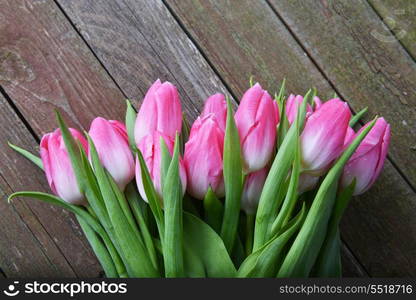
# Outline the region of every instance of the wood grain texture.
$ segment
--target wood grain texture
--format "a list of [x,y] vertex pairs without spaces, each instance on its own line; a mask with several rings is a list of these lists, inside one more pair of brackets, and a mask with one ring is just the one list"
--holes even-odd
[[[166,7],[159,1],[119,1],[115,2],[101,1],[59,1],[60,5],[73,22],[98,57],[126,95],[131,98],[138,99],[143,98],[143,93],[157,76],[173,82],[178,86],[186,114],[191,120],[195,119],[197,113],[202,107],[203,100],[209,95],[216,92],[225,92],[226,88],[214,71],[192,42],[177,23]],[[233,94],[241,94],[248,85],[249,73],[241,72],[235,75],[240,77],[238,90],[232,90]],[[352,265],[347,267],[356,276],[363,274],[362,270],[356,271],[359,266],[352,256],[345,254],[344,265]],[[321,77],[322,88],[330,89]],[[277,79],[271,80],[276,88]],[[301,59],[297,64],[302,65],[305,61]],[[300,84],[296,81],[289,84]],[[136,70],[146,70],[140,73]],[[236,67],[241,66],[241,61]]]
[[[124,102],[123,95],[102,67],[53,1],[22,1],[2,1],[0,5],[0,83],[29,124],[38,136],[55,128],[53,109],[60,109],[70,126],[87,129],[92,117],[99,115],[107,118],[122,119],[124,115]],[[42,234],[39,229],[33,228],[36,224],[28,209],[19,211],[21,218],[30,220],[28,227],[40,241],[49,252],[45,254],[57,266],[54,273],[56,277],[66,276],[97,277],[101,269],[98,264],[73,217],[61,210],[54,207],[44,205],[36,201],[31,201],[27,204],[39,220],[47,234]],[[17,167],[22,159],[5,148],[6,159],[2,160],[2,169],[5,173],[3,178],[12,178],[11,187],[5,194],[21,189],[44,190],[47,185],[43,175],[35,172],[33,166]],[[7,140],[36,152],[34,145],[22,143],[20,137],[30,137],[29,131],[20,132],[10,124],[9,131],[15,135],[1,138],[2,148]],[[54,253],[48,248],[46,235],[50,235],[55,245]],[[16,206],[26,204],[17,202]],[[26,276],[24,271],[19,276]],[[33,173],[39,176],[28,175]]]
[[[245,82],[241,80],[242,74],[252,73],[255,68],[261,82],[267,81],[267,76],[261,77],[264,73],[279,78],[285,75],[288,81],[295,83],[296,92],[303,92],[315,82],[320,82],[325,95],[332,93],[330,85],[309,58],[303,54],[302,49],[267,3],[258,1],[184,1],[166,1],[170,8],[180,20],[225,81],[232,87],[237,87],[240,95],[245,88]],[[364,266],[370,266],[370,276],[388,276],[392,274],[403,276],[416,273],[416,264],[412,260],[415,247],[413,238],[416,222],[408,217],[416,214],[415,205],[415,194],[393,166],[387,161],[384,172],[375,187],[357,201],[352,202],[349,212],[344,219],[342,234],[350,249]],[[391,99],[382,94],[392,92],[383,86],[366,86],[370,90],[364,91],[360,84],[366,85],[366,77],[352,79],[345,77],[337,81],[336,87],[352,90],[356,89],[362,93],[366,92],[367,102],[354,101],[355,107],[370,106],[371,115],[378,111],[394,123],[393,135],[406,135],[407,139],[404,143],[414,142],[407,133],[399,130],[395,131],[403,119],[392,118],[392,111],[398,112],[395,116],[413,114],[413,108],[403,104],[398,100],[393,104]],[[303,40],[307,43],[313,56],[321,47],[326,49],[322,55],[333,55],[332,60],[339,60],[346,56],[345,60],[351,60],[350,65],[343,65],[342,73],[349,74],[354,72],[351,66],[368,63],[368,58],[357,58],[363,51],[356,53],[346,42],[338,47],[346,48],[337,52],[331,51],[329,43],[320,45],[313,44],[307,36],[302,36]],[[317,18],[311,7],[311,12],[291,23],[293,30],[302,25],[326,19],[321,16]],[[328,35],[326,31],[330,30],[337,25],[333,24],[327,28],[320,28],[308,33],[317,40]],[[350,34],[343,29],[339,29],[340,33],[330,33],[340,43]],[[387,105],[368,96],[372,93],[379,95],[385,102],[390,102],[391,111],[385,111]],[[400,65],[404,67],[401,79],[407,82],[403,75],[413,66],[401,61]],[[383,59],[383,53],[375,53],[372,60]],[[277,59],[273,53],[284,53],[285,60]],[[391,228],[392,221],[396,226],[394,231],[386,230],[380,232],[381,228]],[[292,11],[305,12],[309,10],[292,7]],[[287,73],[281,74],[281,70],[287,71],[287,65],[293,66]],[[316,1],[302,1],[311,6]],[[254,55],[248,55],[245,53],[257,53],[261,59]],[[359,212],[364,202],[366,209]],[[351,98],[362,100],[359,96]],[[388,204],[389,210],[383,209]],[[298,65],[304,66],[298,70]],[[411,163],[406,169],[411,169]],[[312,76],[314,80],[307,80]],[[294,88],[289,86],[291,92]],[[359,15],[359,11],[354,12]]]
[[177,86],[182,100],[183,109],[191,120],[195,119],[205,100],[208,96],[216,92],[227,92],[219,79],[182,30],[176,23],[161,1],[59,1],[60,5],[68,15],[88,43],[126,95],[130,98],[141,101],[146,91],[157,78],[170,81]]
[[[392,126],[392,136],[389,156],[411,182],[412,186],[416,188],[416,168],[410,162],[416,161],[416,142],[414,138],[416,134],[416,64],[398,41],[393,36],[368,3],[362,0],[346,1],[339,0],[325,1],[291,1],[287,0],[279,1],[271,0],[272,5],[287,24],[342,96],[349,102],[353,109],[358,110],[365,106],[369,107],[368,119],[377,114],[384,116]],[[374,35],[378,33],[384,32],[385,36],[392,38],[387,42]],[[313,15],[313,19],[306,17]]]
[[[415,61],[416,59],[416,2],[412,0],[368,0],[369,3],[383,20],[383,21],[394,34],[395,38],[403,45]],[[392,36],[384,31],[379,32],[375,30],[372,35],[387,42],[395,41]]]
[[54,109],[60,109],[70,126],[87,129],[91,120],[98,115],[107,118],[123,118],[125,108],[124,98],[122,94],[68,21],[53,1],[49,0],[28,1],[18,0],[16,1],[2,1],[0,5],[0,19],[2,20],[0,28],[0,83],[38,135],[47,132],[57,127],[53,115]]
[[348,248],[344,242],[341,246],[341,255],[342,269],[343,277],[369,277],[368,273],[357,260],[356,258]]
[[0,93],[0,125],[2,129],[0,133],[0,191],[1,195],[0,208],[0,267],[8,277],[94,277],[98,275],[101,269],[87,242],[83,237],[80,229],[74,218],[66,212],[51,205],[47,205],[38,201],[17,199],[11,204],[7,204],[7,198],[11,193],[22,189],[46,191],[47,184],[44,174],[28,161],[18,155],[7,145],[8,141],[19,145],[33,152],[37,152],[36,142],[7,102]]

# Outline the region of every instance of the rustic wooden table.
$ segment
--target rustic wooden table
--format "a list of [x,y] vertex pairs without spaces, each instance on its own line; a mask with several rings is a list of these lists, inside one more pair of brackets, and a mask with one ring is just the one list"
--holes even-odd
[[56,0],[1,0],[0,5],[0,109],[1,113],[0,148],[0,277],[98,277],[101,269],[73,216],[61,209],[32,200],[17,200],[9,205],[6,200],[10,193],[19,189],[49,191],[44,175],[7,147],[7,140],[37,153],[40,136],[56,127],[52,110],[59,109],[71,126],[85,130],[94,116],[123,119],[125,107],[124,98],[132,98],[137,108],[146,90],[155,79],[169,80],[178,87],[187,116],[191,121],[196,117],[206,97],[215,92],[225,92],[237,101],[247,87],[250,75],[273,93],[280,82],[286,76],[289,90],[301,94],[314,85],[325,100],[335,92],[356,111],[368,105],[367,120],[376,114],[383,115],[392,125],[392,141],[389,156],[380,179],[368,193],[353,200],[342,222],[344,276],[416,276],[416,138],[416,62],[416,1],[410,0],[326,0],[210,1],[204,0],[152,1],[122,0],[118,1]]

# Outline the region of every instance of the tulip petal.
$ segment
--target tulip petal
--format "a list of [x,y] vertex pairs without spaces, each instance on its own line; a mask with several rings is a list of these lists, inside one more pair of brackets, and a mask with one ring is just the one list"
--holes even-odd
[[343,149],[345,136],[346,134],[351,114],[347,104],[338,99],[333,99],[323,104],[320,109],[312,114],[307,121],[301,136],[301,142],[302,158],[305,171],[311,172],[317,175],[323,174],[329,166],[341,153]]

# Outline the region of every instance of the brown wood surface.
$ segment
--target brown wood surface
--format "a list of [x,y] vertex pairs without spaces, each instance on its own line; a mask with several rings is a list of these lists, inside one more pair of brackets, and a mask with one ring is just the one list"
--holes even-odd
[[[216,1],[184,1],[167,1],[169,6],[220,74],[229,85],[236,88],[239,96],[247,85],[240,79],[246,74],[253,74],[253,68],[257,70],[257,78],[272,90],[276,86],[270,83],[270,78],[279,78],[286,76],[288,82],[293,82],[299,87],[290,87],[290,91],[302,92],[312,85],[323,86],[323,95],[332,94],[331,84],[314,64],[317,58],[310,59],[285,25],[265,1],[240,1],[236,2]],[[416,263],[411,263],[415,247],[414,233],[416,228],[416,223],[407,218],[416,214],[414,192],[391,164],[387,162],[384,173],[375,187],[358,201],[354,201],[344,221],[342,235],[353,253],[365,267],[373,270],[372,276],[387,276],[397,274],[416,274]],[[409,144],[415,141],[410,138],[410,129],[405,131],[398,129],[403,126],[402,119],[396,119],[400,115],[410,115],[408,125],[413,124],[412,111],[395,98],[382,95],[385,89],[371,86],[366,87],[375,89],[374,93],[392,106],[391,111],[386,111],[385,106],[372,98],[366,101],[348,101],[357,109],[366,105],[370,105],[370,113],[380,112],[394,125],[393,133],[396,137],[391,148],[401,148],[397,136],[402,134],[407,136],[407,140],[401,143]],[[336,90],[340,86],[354,86],[361,92],[367,81],[345,77],[337,81]],[[413,64],[406,59],[406,54],[399,48],[394,61],[403,67],[403,77],[406,72],[413,69]],[[324,18],[308,17],[317,14],[311,13],[291,24],[292,27],[305,26],[313,20],[318,24]],[[343,56],[326,50],[324,46],[315,45],[310,51],[310,56],[316,56],[316,52],[321,48],[324,56],[332,54],[335,58]],[[315,33],[309,32],[313,38],[318,39],[329,34],[315,34],[328,29],[321,23],[321,28],[315,27]],[[359,209],[360,203],[365,203],[367,209],[355,214],[349,212]],[[406,79],[402,79],[409,84],[400,86],[409,91],[415,87]],[[307,66],[307,74],[297,69],[298,65]],[[292,12],[308,11],[292,7]],[[397,226],[390,232],[392,219]],[[402,62],[396,56],[400,54],[405,55]],[[312,7],[315,1],[303,1]],[[362,18],[359,11],[354,11],[358,18]],[[339,38],[337,34],[332,31],[332,38]],[[306,36],[302,36],[306,43],[311,43]],[[288,65],[292,66],[291,70],[284,69]],[[348,59],[353,60],[353,55],[349,54]],[[343,69],[351,70],[346,64]],[[408,152],[408,159],[414,155]],[[383,209],[388,204],[390,210]],[[344,29],[343,35],[348,36]]]
[[[393,161],[402,171],[412,185],[416,188],[416,168],[408,162],[416,161],[416,144],[414,138],[416,134],[416,64],[403,47],[388,31],[386,26],[366,1],[357,0],[351,1],[336,0],[330,1],[292,1],[286,0],[280,1],[270,0],[273,6],[281,18],[291,29],[302,45],[315,61],[319,67],[341,95],[349,102],[354,109],[358,110],[365,106],[369,106],[369,112],[367,120],[376,114],[382,115],[391,123],[393,132],[389,154]],[[384,32],[385,36],[390,36],[391,41],[385,41],[375,37],[374,32]]]
[[[369,0],[370,4],[388,27],[394,34],[396,39],[402,44],[413,58],[416,59],[416,2],[412,0]],[[384,31],[374,31],[373,35],[378,38],[387,42],[391,42],[395,40]]]
[[157,78],[170,81],[177,86],[181,97],[183,109],[190,120],[194,120],[207,97],[216,92],[226,92],[225,88],[219,79],[171,15],[161,1],[59,1],[61,6],[74,23],[97,56],[128,98],[134,99],[137,107],[137,100],[141,101],[148,88]]
[[[71,126],[87,129],[92,118],[98,115],[108,118],[122,119],[124,115],[124,97],[132,98],[137,106],[150,84],[158,78],[171,81],[178,87],[187,117],[193,121],[206,97],[215,92],[224,92],[238,99],[248,86],[248,80],[251,75],[273,93],[281,79],[286,76],[289,91],[303,93],[314,85],[324,100],[336,92],[349,102],[355,110],[369,105],[371,115],[379,112],[393,124],[392,153],[377,184],[366,194],[352,201],[342,224],[344,276],[414,276],[416,272],[415,258],[416,242],[416,194],[409,184],[416,185],[414,165],[415,69],[411,46],[404,38],[397,41],[382,20],[388,13],[372,0],[336,1],[190,1],[136,1],[132,0],[110,1],[19,0],[0,2],[0,83],[13,105],[3,99],[0,112],[8,117],[0,122],[10,129],[0,134],[2,156],[0,176],[0,189],[3,201],[12,191],[23,189],[48,190],[43,174],[8,149],[4,142],[8,140],[36,152],[36,141],[19,117],[32,129],[37,138],[56,127],[52,109],[59,108]],[[54,276],[97,276],[100,268],[73,217],[63,211],[35,201],[17,200],[12,205],[0,202],[1,215],[6,215],[0,224],[0,268],[7,277]],[[382,43],[369,37],[372,29],[394,38],[390,43]],[[36,262],[32,268],[27,253],[31,251]],[[395,7],[393,1],[385,0],[387,8]],[[40,176],[27,177],[28,169]],[[406,26],[403,17],[399,26]],[[408,33],[416,27],[407,26]],[[18,243],[12,240],[18,235]]]
[[[0,28],[0,83],[28,123],[38,135],[53,130],[56,126],[53,109],[59,109],[71,126],[88,129],[88,124],[94,116],[99,115],[110,118],[122,118],[124,114],[124,100],[122,94],[53,1],[9,1],[0,3],[0,16],[2,21]],[[55,265],[54,276],[64,276],[97,277],[101,269],[81,233],[75,219],[66,212],[51,206],[46,206],[37,201],[31,201],[30,205],[42,223],[45,229],[37,225],[28,208],[21,212],[23,219],[27,218],[33,223],[28,226],[41,243],[48,243],[47,236],[43,236],[40,230],[46,230],[52,240],[51,246],[42,245],[49,251],[46,256],[51,260],[50,264]],[[44,175],[7,148],[7,140],[36,152],[33,139],[31,144],[26,144],[21,139],[30,137],[29,131],[21,132],[10,123],[9,131],[14,135],[2,140],[2,154],[7,155],[8,160],[2,160],[2,169],[5,173],[3,178],[11,178],[11,188],[3,193],[8,195],[13,191],[22,190],[48,190]],[[16,274],[20,276],[35,276],[36,266],[31,273],[16,273],[11,269],[11,275]],[[19,232],[8,232],[8,243],[13,245],[12,237]],[[45,266],[45,274],[52,275],[51,271]],[[26,270],[31,267],[24,265],[21,270]],[[44,264],[40,258],[35,263]],[[24,168],[18,168],[19,164],[24,164]],[[60,249],[47,249],[53,246]],[[24,243],[23,237],[18,243]]]
[[125,103],[123,95],[111,79],[54,2],[50,0],[44,1],[31,1],[18,0],[0,2],[1,11],[0,42],[2,62],[2,71],[0,75],[1,84],[7,93],[12,99],[23,116],[38,135],[48,132],[57,127],[54,117],[54,109],[59,109],[71,127],[88,129],[91,120],[98,115],[107,118],[124,118]]

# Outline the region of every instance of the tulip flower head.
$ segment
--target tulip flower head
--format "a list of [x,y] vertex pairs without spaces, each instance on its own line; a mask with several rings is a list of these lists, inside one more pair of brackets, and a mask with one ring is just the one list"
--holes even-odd
[[249,173],[260,170],[266,166],[270,160],[274,149],[276,138],[276,128],[278,121],[278,114],[276,114],[276,107],[273,100],[267,91],[263,90],[257,82],[254,86],[248,89],[241,100],[239,107],[235,115],[235,119],[240,138],[244,163],[244,172]]
[[350,127],[348,127],[347,130],[344,141],[344,148],[347,148],[353,140],[355,136],[355,131]]
[[128,138],[125,125],[118,121],[112,120],[108,120],[98,117],[93,120],[90,127],[89,134],[94,144],[101,162],[114,179],[122,191],[125,187],[134,177],[135,169],[134,158],[129,147]]
[[[291,94],[288,98],[286,104],[286,115],[289,122],[289,124],[291,124],[295,121],[299,107],[300,107],[304,99],[304,97],[300,95],[296,95]],[[306,109],[306,114],[307,118],[310,114],[312,114],[313,110],[310,104],[307,104]]]
[[314,106],[314,111],[318,110],[322,105],[323,104],[319,97],[315,96],[314,96],[313,100]]
[[201,114],[201,117],[205,117],[209,114],[213,114],[215,117],[218,124],[221,129],[225,132],[226,123],[227,111],[227,106],[225,98],[223,94],[218,93],[211,96],[205,101],[204,108]]
[[[65,145],[60,129],[56,129],[54,132],[44,135],[41,140],[40,147],[40,154],[49,186],[53,192],[65,201],[72,204],[81,205],[85,203],[85,198],[79,189],[74,171],[67,151]],[[70,128],[70,133],[72,134],[73,138],[80,142],[81,146],[87,151],[87,142],[80,132],[74,129]]]
[[[356,179],[356,183],[353,195],[362,194],[370,188],[380,174],[386,158],[390,141],[390,126],[383,118],[379,118],[374,126],[361,143],[344,168],[343,174],[341,180],[341,186],[344,188],[351,184],[354,178]],[[370,124],[366,124],[357,134],[358,135],[363,129]]]
[[136,145],[138,145],[144,137],[157,131],[170,138],[174,141],[176,132],[181,132],[182,120],[182,116],[181,105],[177,89],[174,85],[169,82],[165,82],[163,83],[158,79],[150,88],[146,94],[137,116],[134,132]]
[[[304,97],[300,95],[296,95],[291,94],[288,98],[286,104],[286,115],[290,125],[294,122],[297,115],[298,110],[302,103],[304,99]],[[322,101],[316,96],[313,98],[314,108],[313,110],[312,106],[309,104],[307,104],[306,109],[306,118],[308,118],[313,112],[315,109],[315,111],[319,109],[322,105]]]
[[189,194],[198,199],[203,199],[210,186],[217,197],[222,198],[225,194],[223,172],[223,156],[226,103],[223,97],[213,95],[207,100],[202,115],[196,120],[192,126],[189,139],[185,146],[184,162],[188,180],[188,190]]
[[[141,143],[138,144],[138,148],[141,152],[149,172],[156,191],[160,198],[162,197],[161,174],[161,167],[162,159],[160,143],[162,138],[163,139],[171,156],[173,155],[174,141],[169,137],[162,134],[158,132],[153,133],[155,134],[148,135],[142,139]],[[136,157],[136,181],[139,192],[142,197],[145,201],[148,201],[144,188],[142,179],[140,163]],[[179,172],[183,194],[185,193],[187,182],[186,173],[184,168],[182,158],[179,161]]]
[[303,131],[301,135],[301,146],[303,171],[310,173],[315,176],[323,175],[330,166],[333,161],[340,155],[344,148],[344,142],[348,127],[351,114],[347,104],[339,99],[333,99],[324,103],[318,110],[311,114],[307,120]]
[[248,214],[253,214],[256,212],[260,197],[268,172],[268,168],[266,167],[256,172],[248,174],[246,179],[242,196],[242,200],[241,205],[242,209]]

